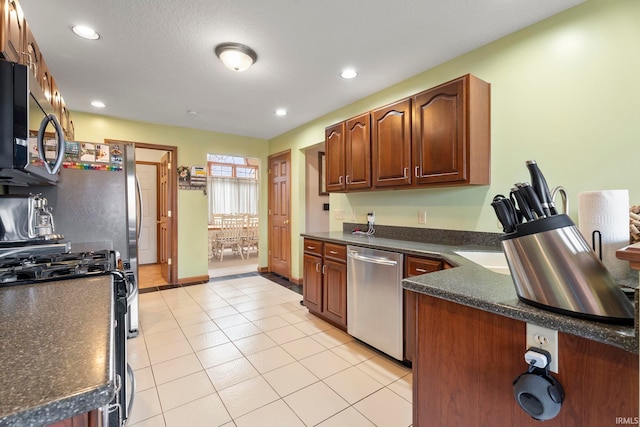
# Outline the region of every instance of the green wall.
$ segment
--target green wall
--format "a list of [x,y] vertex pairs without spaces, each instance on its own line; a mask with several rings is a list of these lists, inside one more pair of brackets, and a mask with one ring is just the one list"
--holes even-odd
[[[77,112],[72,112],[76,132],[75,139],[79,141],[94,142],[102,142],[105,138],[178,147],[177,165],[196,165],[205,166],[207,153],[235,155],[259,158],[261,162],[260,168],[261,192],[261,212],[267,212],[267,158],[268,144],[266,140],[184,128],[151,124]],[[178,279],[208,275],[207,198],[202,191],[186,190],[178,190]],[[267,265],[266,250],[266,226],[261,226],[260,251],[259,265]],[[261,224],[266,224],[266,217]]]
[[[577,223],[577,197],[579,192],[610,189],[629,189],[631,204],[640,204],[637,146],[640,139],[640,85],[637,80],[640,75],[640,2],[636,0],[590,0],[578,6],[418,75],[271,140],[269,146],[270,154],[292,148],[292,192],[294,200],[304,192],[304,158],[301,150],[324,139],[324,127],[471,72],[492,85],[492,125],[491,186],[373,192],[330,195],[332,213],[331,230],[340,230],[343,222],[332,218],[334,210],[343,210],[349,223],[349,214],[354,211],[356,222],[366,222],[366,212],[374,210],[378,224],[496,232],[500,231],[490,201],[495,194],[508,192],[514,182],[530,180],[524,161],[536,159],[550,186],[563,185],[569,193],[570,214]],[[304,231],[304,207],[293,205],[292,232],[292,277],[301,277],[301,239],[297,236]],[[427,211],[427,225],[418,225],[418,211]]]

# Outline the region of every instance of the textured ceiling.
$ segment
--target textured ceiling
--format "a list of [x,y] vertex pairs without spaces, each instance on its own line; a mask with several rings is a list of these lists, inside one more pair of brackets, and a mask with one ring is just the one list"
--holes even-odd
[[[69,109],[129,119],[269,139],[325,114],[582,2],[578,0],[149,0],[20,0],[24,13]],[[214,46],[224,42],[238,42],[252,47],[258,54],[256,65],[242,73],[235,73],[225,68],[213,54]],[[97,42],[75,37],[68,27],[78,24],[92,26],[103,36]],[[340,71],[347,66],[355,67],[360,75],[350,82],[339,78]],[[98,98],[108,106],[98,111],[88,104]],[[276,117],[273,111],[285,107],[290,113],[285,117]],[[189,115],[188,110],[198,111],[198,115]]]

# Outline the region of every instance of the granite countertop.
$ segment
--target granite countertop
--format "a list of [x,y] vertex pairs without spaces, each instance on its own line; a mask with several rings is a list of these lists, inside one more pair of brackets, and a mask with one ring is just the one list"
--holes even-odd
[[0,426],[39,426],[57,422],[106,405],[112,398],[114,391],[111,346],[113,338],[113,295],[110,274],[92,277],[0,288],[0,362],[2,369],[0,380]]
[[[511,276],[492,272],[458,255],[453,251],[476,250],[500,251],[499,247],[483,244],[436,244],[402,240],[384,237],[356,235],[341,231],[339,232],[307,233],[301,236],[328,242],[354,245],[440,259],[456,267],[436,272],[403,279],[403,288],[476,308],[518,320],[532,323],[549,328],[618,347],[630,352],[638,353],[638,292],[636,289],[636,326],[615,325],[580,319],[537,308],[522,302],[518,299]],[[633,278],[621,284],[633,287],[638,287],[638,277],[634,273]]]

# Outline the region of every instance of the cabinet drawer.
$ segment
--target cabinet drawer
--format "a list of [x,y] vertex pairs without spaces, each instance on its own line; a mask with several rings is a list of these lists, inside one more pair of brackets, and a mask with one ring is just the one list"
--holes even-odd
[[314,254],[318,254],[316,255],[322,256],[323,244],[322,242],[310,239],[304,239],[304,252]]
[[330,259],[346,263],[346,246],[329,243],[325,243],[324,248],[324,257]]
[[415,276],[433,272],[438,271],[442,269],[443,262],[440,260],[436,260],[430,259],[411,256],[406,256],[405,261],[405,277]]

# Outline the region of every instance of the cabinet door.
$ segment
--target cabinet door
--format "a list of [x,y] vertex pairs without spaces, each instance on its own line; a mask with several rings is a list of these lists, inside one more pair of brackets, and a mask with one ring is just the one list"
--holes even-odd
[[24,61],[22,57],[23,45],[24,18],[20,7],[15,0],[0,0],[0,5],[2,10],[0,10],[0,53],[6,59],[13,62],[23,63]]
[[24,51],[27,55],[24,55],[24,60],[25,64],[29,66],[30,71],[34,77],[38,80],[40,75],[40,63],[42,55],[33,35],[25,19],[24,24]]
[[411,99],[405,99],[391,105],[372,111],[372,161],[373,183],[374,187],[385,187],[411,184],[412,180],[411,175]]
[[345,123],[342,122],[325,129],[325,136],[326,166],[326,186],[328,192],[342,191],[346,189],[345,174]]
[[346,145],[345,149],[346,167],[346,173],[345,180],[347,190],[371,188],[371,149],[370,126],[370,114],[367,113],[351,119],[346,122]]
[[325,260],[325,264],[323,268],[324,272],[323,307],[322,314],[329,320],[339,325],[346,327],[347,323],[347,283],[346,264]]
[[463,181],[467,178],[466,174],[464,110],[464,86],[462,78],[453,81],[421,93],[414,97],[413,147],[414,169],[417,184]]
[[308,254],[304,254],[303,267],[303,298],[305,306],[311,311],[318,312],[322,312],[322,288],[323,284],[322,265],[322,259],[321,257]]
[[[417,299],[417,295],[414,291],[403,290],[404,336],[404,359],[412,362],[415,360],[416,326],[416,312],[417,308],[416,303]],[[411,277],[441,270],[443,265],[442,261],[406,255],[405,258],[405,277]]]

